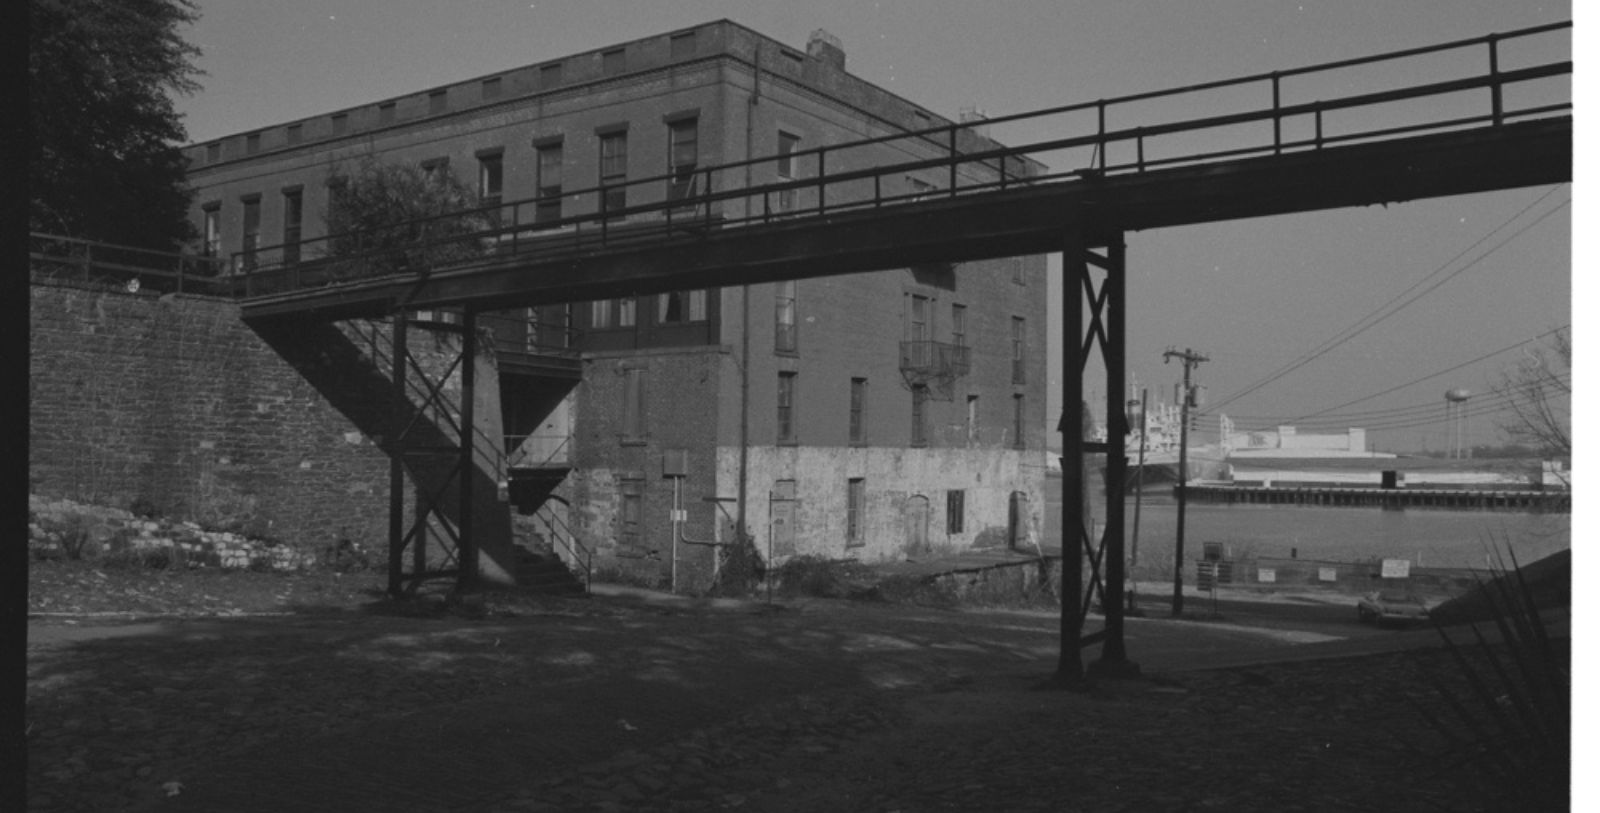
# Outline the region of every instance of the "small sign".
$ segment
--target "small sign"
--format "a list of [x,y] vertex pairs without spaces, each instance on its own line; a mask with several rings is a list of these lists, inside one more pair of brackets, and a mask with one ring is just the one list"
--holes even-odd
[[673,509],[671,512],[671,521],[687,521],[687,509]]
[[1276,579],[1276,573],[1274,568],[1258,568],[1258,581],[1264,583],[1275,583]]
[[1332,567],[1319,567],[1319,580],[1325,582],[1337,582],[1337,569]]
[[1408,578],[1411,562],[1406,559],[1384,559],[1382,562],[1381,573],[1382,578]]

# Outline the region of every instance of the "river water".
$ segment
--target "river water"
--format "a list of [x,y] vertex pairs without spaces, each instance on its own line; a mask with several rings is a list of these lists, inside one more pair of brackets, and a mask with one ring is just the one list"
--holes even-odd
[[[1425,567],[1484,567],[1492,550],[1513,550],[1518,561],[1525,564],[1571,547],[1571,514],[1427,509],[1386,510],[1375,508],[1262,505],[1219,505],[1194,503],[1185,508],[1185,561],[1200,559],[1204,542],[1223,542],[1228,558],[1291,557],[1336,562],[1350,562],[1399,557]],[[1146,497],[1139,512],[1137,555],[1140,565],[1172,564],[1177,522],[1177,504],[1170,496]],[[1060,500],[1058,489],[1046,503],[1045,546],[1059,545]],[[1130,498],[1124,503],[1128,553],[1133,557],[1134,500]],[[1093,507],[1097,527],[1104,527],[1104,503]]]

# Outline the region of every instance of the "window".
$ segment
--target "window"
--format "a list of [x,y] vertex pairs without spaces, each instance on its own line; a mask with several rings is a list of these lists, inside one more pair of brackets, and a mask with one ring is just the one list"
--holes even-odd
[[208,203],[203,208],[203,236],[204,242],[202,250],[204,256],[213,258],[219,256],[221,247],[220,202]]
[[1013,397],[1013,446],[1018,449],[1025,449],[1025,411],[1024,396],[1016,393]]
[[480,205],[486,207],[497,207],[489,210],[489,218],[492,225],[498,226],[500,222],[500,212],[497,208],[501,201],[503,178],[503,154],[497,150],[478,154],[479,166],[478,194]]
[[444,90],[436,90],[428,93],[428,110],[430,115],[436,115],[446,112],[447,106],[447,92]]
[[706,292],[703,288],[684,292],[671,292],[658,295],[656,320],[658,324],[666,324],[705,321]]
[[303,126],[300,124],[294,124],[286,126],[286,143],[290,145],[294,145],[302,143],[303,139]]
[[256,265],[256,252],[260,242],[260,200],[259,195],[252,195],[242,199],[244,211],[243,216],[243,238],[242,247],[244,268],[251,271]]
[[850,383],[849,428],[849,442],[853,445],[865,445],[867,438],[866,420],[867,398],[867,380],[863,378],[851,378]]
[[787,280],[777,284],[775,309],[775,352],[793,354],[798,352],[797,329],[797,281]]
[[559,220],[562,214],[562,193],[563,187],[562,174],[564,155],[563,144],[559,141],[537,147],[535,223]]
[[925,296],[912,294],[910,298],[908,317],[907,337],[910,344],[907,360],[912,368],[921,369],[928,367],[932,362],[932,349],[930,344],[929,315],[930,299]]
[[1014,384],[1026,384],[1025,335],[1026,337],[1025,319],[1021,317],[1013,317],[1011,321],[1012,327],[1012,380]]
[[253,155],[259,153],[261,148],[261,135],[258,133],[247,134],[245,139],[246,151],[246,155]]
[[978,442],[980,433],[979,424],[979,395],[967,395],[966,431],[968,442]]
[[390,124],[395,121],[397,104],[394,102],[387,102],[378,105],[378,121],[380,125]]
[[644,443],[646,439],[644,368],[629,368],[624,370],[623,438],[623,443]]
[[668,201],[676,201],[691,197],[695,194],[695,174],[698,162],[697,131],[697,118],[686,118],[669,123],[669,164]]
[[965,494],[964,490],[949,490],[947,494],[946,516],[947,520],[947,534],[959,534],[964,533],[964,516]]
[[632,297],[627,297],[618,300],[618,316],[617,323],[619,327],[634,327],[637,322],[637,300]]
[[642,524],[642,500],[644,485],[643,480],[631,479],[621,480],[619,492],[621,499],[618,534],[620,542],[625,545],[634,546],[639,544]]
[[912,402],[911,421],[911,445],[915,447],[926,446],[928,441],[927,434],[927,417],[926,413],[928,397],[928,387],[924,384],[916,384],[911,387]]
[[492,77],[482,81],[480,88],[481,99],[485,101],[497,98],[502,94],[502,81],[501,77]]
[[[780,131],[778,135],[777,162],[777,173],[780,181],[794,180],[799,177],[794,154],[799,149],[800,137],[792,134]],[[778,207],[779,212],[790,212],[795,210],[798,189],[787,189],[779,192]]]
[[563,64],[558,62],[544,65],[539,68],[539,80],[541,89],[549,89],[561,84],[563,80]]
[[349,121],[348,114],[336,114],[331,117],[331,128],[333,136],[341,136],[346,134],[349,129]]
[[602,189],[602,213],[617,212],[626,208],[626,189],[624,185],[627,174],[627,131],[605,133],[600,136],[600,185]]
[[602,52],[602,74],[608,77],[622,74],[626,68],[626,54],[624,49],[619,48]]
[[303,196],[301,188],[295,187],[283,191],[283,257],[285,264],[294,264],[299,262],[301,233],[303,214]]
[[1008,259],[1012,270],[1012,281],[1018,285],[1025,285],[1026,283],[1023,259],[1021,257]]
[[612,300],[597,300],[590,303],[590,328],[595,329],[607,329],[611,327],[612,321]]
[[797,373],[790,371],[778,372],[777,409],[777,442],[781,444],[792,444],[796,442],[795,413],[795,397]]
[[214,142],[206,145],[206,160],[208,164],[216,163],[220,161],[222,156],[222,146],[221,142]]
[[685,59],[693,56],[696,49],[695,31],[690,31],[670,36],[669,44],[670,58],[674,60]]
[[863,531],[865,508],[865,491],[864,478],[848,478],[847,483],[847,494],[846,541],[847,547],[859,547],[864,545],[864,535]]
[[951,313],[951,325],[952,343],[958,347],[966,347],[966,306],[961,304],[952,304]]

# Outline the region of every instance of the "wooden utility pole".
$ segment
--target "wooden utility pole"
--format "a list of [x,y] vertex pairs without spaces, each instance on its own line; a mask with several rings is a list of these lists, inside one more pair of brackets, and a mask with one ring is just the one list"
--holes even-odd
[[1191,381],[1191,372],[1194,367],[1210,359],[1187,348],[1181,352],[1169,348],[1164,354],[1164,364],[1175,358],[1180,359],[1184,366],[1181,409],[1180,450],[1176,491],[1177,497],[1177,518],[1175,552],[1174,592],[1172,606],[1172,617],[1181,617],[1183,604],[1183,583],[1185,512],[1188,474],[1187,465],[1187,455],[1190,409],[1194,401],[1194,390]]

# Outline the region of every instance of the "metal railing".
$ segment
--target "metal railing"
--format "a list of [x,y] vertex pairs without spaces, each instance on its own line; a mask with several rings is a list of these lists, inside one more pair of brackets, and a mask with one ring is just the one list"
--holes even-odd
[[546,502],[533,515],[536,522],[540,523],[544,529],[546,538],[550,540],[553,550],[558,547],[566,551],[568,561],[582,569],[585,591],[591,591],[593,568],[593,553],[578,540],[571,527],[552,507],[552,503],[558,503],[570,511],[571,507],[568,501],[556,495],[550,495]]
[[970,348],[964,345],[928,340],[915,340],[900,342],[900,367],[901,371],[920,372],[943,376],[956,377],[967,375],[970,369]]
[[146,289],[164,293],[227,294],[232,289],[229,281],[220,277],[226,262],[218,258],[152,250],[39,233],[29,233],[29,263],[36,273],[81,282],[114,285],[136,290]]
[[506,435],[504,442],[504,451],[500,460],[501,471],[513,468],[535,469],[566,468],[570,466],[572,434],[534,433],[522,435]]
[[[942,126],[695,169],[695,193],[680,197],[670,193],[682,172],[507,202],[473,211],[411,221],[405,226],[414,234],[454,231],[444,221],[486,220],[498,225],[332,259],[284,263],[284,246],[251,251],[256,270],[246,274],[246,297],[387,273],[419,273],[489,264],[513,255],[537,261],[700,238],[718,229],[793,221],[1028,186],[1323,149],[1334,146],[1464,130],[1571,114],[1571,58],[1504,70],[1508,45],[1549,46],[1541,37],[1566,35],[1572,22],[1562,22],[1371,56]],[[1475,64],[1449,66],[1447,79],[1359,92],[1345,90],[1373,65],[1390,68],[1385,77],[1410,76],[1421,70],[1407,62],[1445,55]],[[350,235],[333,235],[296,244],[301,257],[327,256],[331,242],[360,243]],[[1214,95],[1241,94],[1244,108],[1217,114]],[[1013,129],[1022,141],[1006,147],[978,133]],[[628,206],[604,207],[604,194],[620,190]],[[1029,133],[1062,134],[1031,141]],[[794,177],[780,176],[780,162]],[[421,264],[426,255],[445,259]]]

